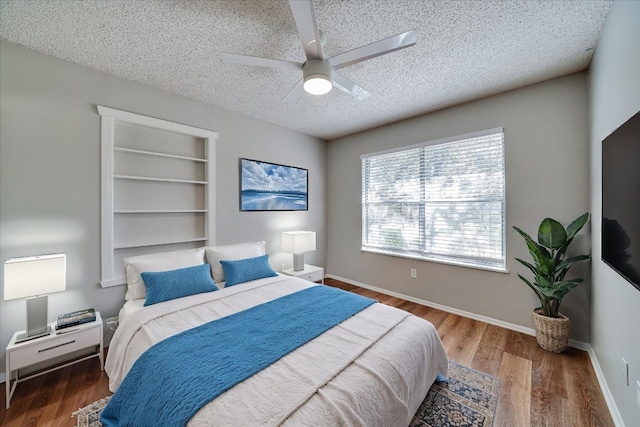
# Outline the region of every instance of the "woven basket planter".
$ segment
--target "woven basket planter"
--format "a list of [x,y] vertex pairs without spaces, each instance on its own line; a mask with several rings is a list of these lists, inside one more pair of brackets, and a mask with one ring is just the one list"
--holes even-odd
[[559,312],[559,318],[555,318],[544,316],[542,308],[539,308],[533,311],[533,320],[536,333],[536,338],[539,345],[545,350],[556,353],[562,353],[566,348],[568,344],[570,328],[570,319]]

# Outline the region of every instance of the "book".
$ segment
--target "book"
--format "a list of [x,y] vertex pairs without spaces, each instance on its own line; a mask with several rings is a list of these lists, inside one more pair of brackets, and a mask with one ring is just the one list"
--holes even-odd
[[56,330],[70,327],[85,323],[91,322],[96,320],[95,309],[89,308],[61,315],[59,315],[56,324]]

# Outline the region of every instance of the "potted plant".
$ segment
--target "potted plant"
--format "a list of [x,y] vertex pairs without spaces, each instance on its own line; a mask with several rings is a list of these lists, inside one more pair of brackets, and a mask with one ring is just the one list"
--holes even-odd
[[529,251],[533,259],[533,264],[518,258],[515,259],[528,268],[535,275],[531,281],[519,274],[518,275],[537,295],[541,303],[541,307],[534,310],[533,317],[537,340],[540,346],[546,350],[558,353],[564,351],[568,344],[570,320],[559,311],[559,307],[565,295],[572,289],[582,282],[582,278],[565,279],[565,275],[574,263],[589,259],[589,255],[580,255],[567,258],[566,252],[574,237],[582,228],[589,219],[589,214],[585,213],[565,227],[556,220],[546,217],[541,223],[538,230],[538,241],[536,242],[526,233],[517,227],[513,227],[525,240]]

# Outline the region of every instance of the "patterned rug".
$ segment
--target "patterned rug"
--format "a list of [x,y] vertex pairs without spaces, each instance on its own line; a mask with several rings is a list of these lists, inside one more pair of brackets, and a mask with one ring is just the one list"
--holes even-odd
[[[487,374],[466,367],[450,361],[449,366],[449,382],[435,382],[414,417],[409,427],[492,427],[498,402],[500,387],[500,380]],[[106,397],[74,412],[72,416],[77,418],[77,427],[102,427],[100,420],[100,413],[111,397]]]
[[501,380],[489,375],[449,361],[449,382],[435,382],[430,389],[426,397],[413,418],[409,427],[492,427],[498,402]]

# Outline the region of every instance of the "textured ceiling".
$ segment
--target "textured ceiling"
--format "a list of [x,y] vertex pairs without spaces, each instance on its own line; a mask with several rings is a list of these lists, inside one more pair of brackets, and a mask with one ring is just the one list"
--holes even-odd
[[612,0],[519,1],[515,0],[314,0],[318,27],[328,36],[322,52],[326,58],[408,30],[416,30],[418,40],[415,46],[341,69],[342,74],[370,92],[372,96],[361,102],[335,89],[321,98],[306,94],[290,105],[280,102],[302,76],[299,71],[245,66],[223,62],[218,55],[225,52],[265,57],[303,63],[305,57],[288,2],[282,0],[0,0],[0,37],[33,50],[328,140],[381,125],[585,69],[589,64]]

